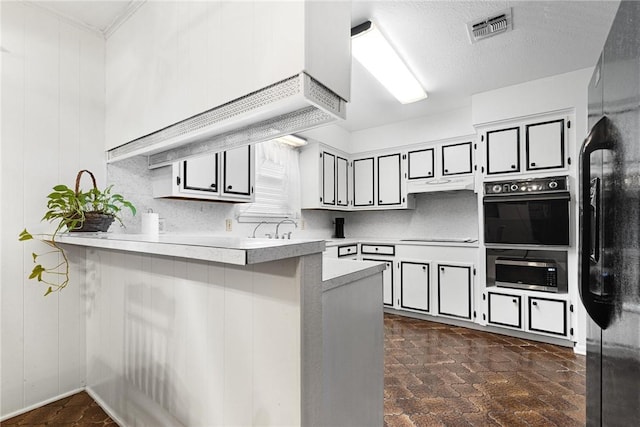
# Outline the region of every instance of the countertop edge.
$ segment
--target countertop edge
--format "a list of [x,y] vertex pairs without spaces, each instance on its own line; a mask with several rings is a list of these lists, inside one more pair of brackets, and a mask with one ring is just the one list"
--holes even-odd
[[135,240],[122,240],[101,237],[61,235],[57,237],[57,242],[67,245],[73,245],[146,254],[175,257],[237,265],[248,265],[307,255],[315,253],[321,253],[325,247],[325,242],[321,240],[300,242],[295,242],[285,245],[267,246],[260,248],[231,248],[211,245],[175,243]]
[[382,262],[368,261],[361,261],[345,260],[332,259],[328,260],[323,260],[323,270],[328,267],[327,263],[333,262],[342,263],[354,263],[354,271],[340,274],[323,280],[322,283],[322,291],[325,292],[348,284],[357,280],[371,276],[383,271],[386,269],[386,265]]

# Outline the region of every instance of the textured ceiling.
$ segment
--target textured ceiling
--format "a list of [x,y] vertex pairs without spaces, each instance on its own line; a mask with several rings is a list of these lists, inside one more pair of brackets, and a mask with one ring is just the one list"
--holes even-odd
[[[442,112],[470,105],[470,96],[475,93],[593,66],[603,46],[618,5],[619,1],[434,1],[418,0],[372,1],[354,0],[352,4],[352,24],[356,25],[367,20],[373,21],[388,38],[429,93],[429,99],[412,104],[401,105],[354,60],[353,64],[351,101],[347,107],[347,121],[340,124],[348,130],[357,130]],[[84,1],[45,1],[33,2],[108,35],[123,17],[135,10],[144,0]],[[511,6],[513,17],[513,31],[470,44],[465,23],[490,15]]]
[[[342,126],[350,130],[357,130],[468,106],[472,94],[548,76],[594,66],[605,41],[619,1],[471,1],[354,1],[352,9],[352,25],[368,20],[374,21],[391,42],[429,93],[429,98],[414,104],[401,105],[376,82],[367,71],[354,60],[352,76],[352,101],[347,108],[347,120]],[[508,7],[512,8],[514,30],[471,44],[466,31],[466,23],[502,10]]]

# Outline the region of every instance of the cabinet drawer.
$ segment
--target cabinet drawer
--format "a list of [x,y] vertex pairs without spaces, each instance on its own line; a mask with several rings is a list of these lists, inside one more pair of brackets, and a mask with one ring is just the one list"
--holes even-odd
[[354,255],[358,253],[357,244],[352,244],[354,245],[349,245],[339,246],[338,249],[338,257],[350,256]]
[[521,296],[515,295],[496,293],[489,292],[488,295],[488,323],[503,326],[507,326],[517,328],[522,328],[522,311]]
[[395,256],[395,245],[377,245],[361,244],[361,250],[362,254],[386,255]]
[[567,336],[567,318],[566,301],[534,297],[528,297],[529,320],[528,329],[532,331],[564,336]]

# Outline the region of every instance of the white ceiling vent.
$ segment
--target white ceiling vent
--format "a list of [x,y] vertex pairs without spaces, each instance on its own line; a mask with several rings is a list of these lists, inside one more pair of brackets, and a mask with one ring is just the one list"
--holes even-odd
[[506,32],[512,29],[512,18],[511,7],[487,17],[475,20],[466,24],[471,43],[475,43],[480,40]]

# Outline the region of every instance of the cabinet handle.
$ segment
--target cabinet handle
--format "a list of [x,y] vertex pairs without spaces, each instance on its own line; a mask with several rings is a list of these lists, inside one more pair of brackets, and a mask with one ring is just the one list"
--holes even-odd
[[514,298],[513,301],[513,303],[517,303],[517,299]]
[[379,203],[383,203],[383,201],[381,200],[379,200]]
[[535,301],[533,301],[532,304],[533,306],[537,306],[537,302]]
[[423,271],[426,271],[426,266],[422,266]]
[[211,189],[212,188],[215,188],[217,186],[215,185],[217,184],[214,183],[210,184]]
[[511,169],[516,169],[516,165],[511,165]]
[[533,161],[530,165],[531,167],[535,167],[536,165],[535,161],[534,163]]
[[443,272],[446,270],[444,269],[446,268],[442,267],[439,269]]
[[445,169],[444,172],[447,173],[449,172],[448,169]]
[[372,204],[372,201],[370,199],[368,203],[371,204]]
[[338,203],[342,203],[342,201],[340,200],[338,200]]
[[229,184],[227,187],[227,190],[231,190],[232,188],[231,184],[230,186]]
[[376,251],[378,251],[380,249],[376,247],[375,250]]

